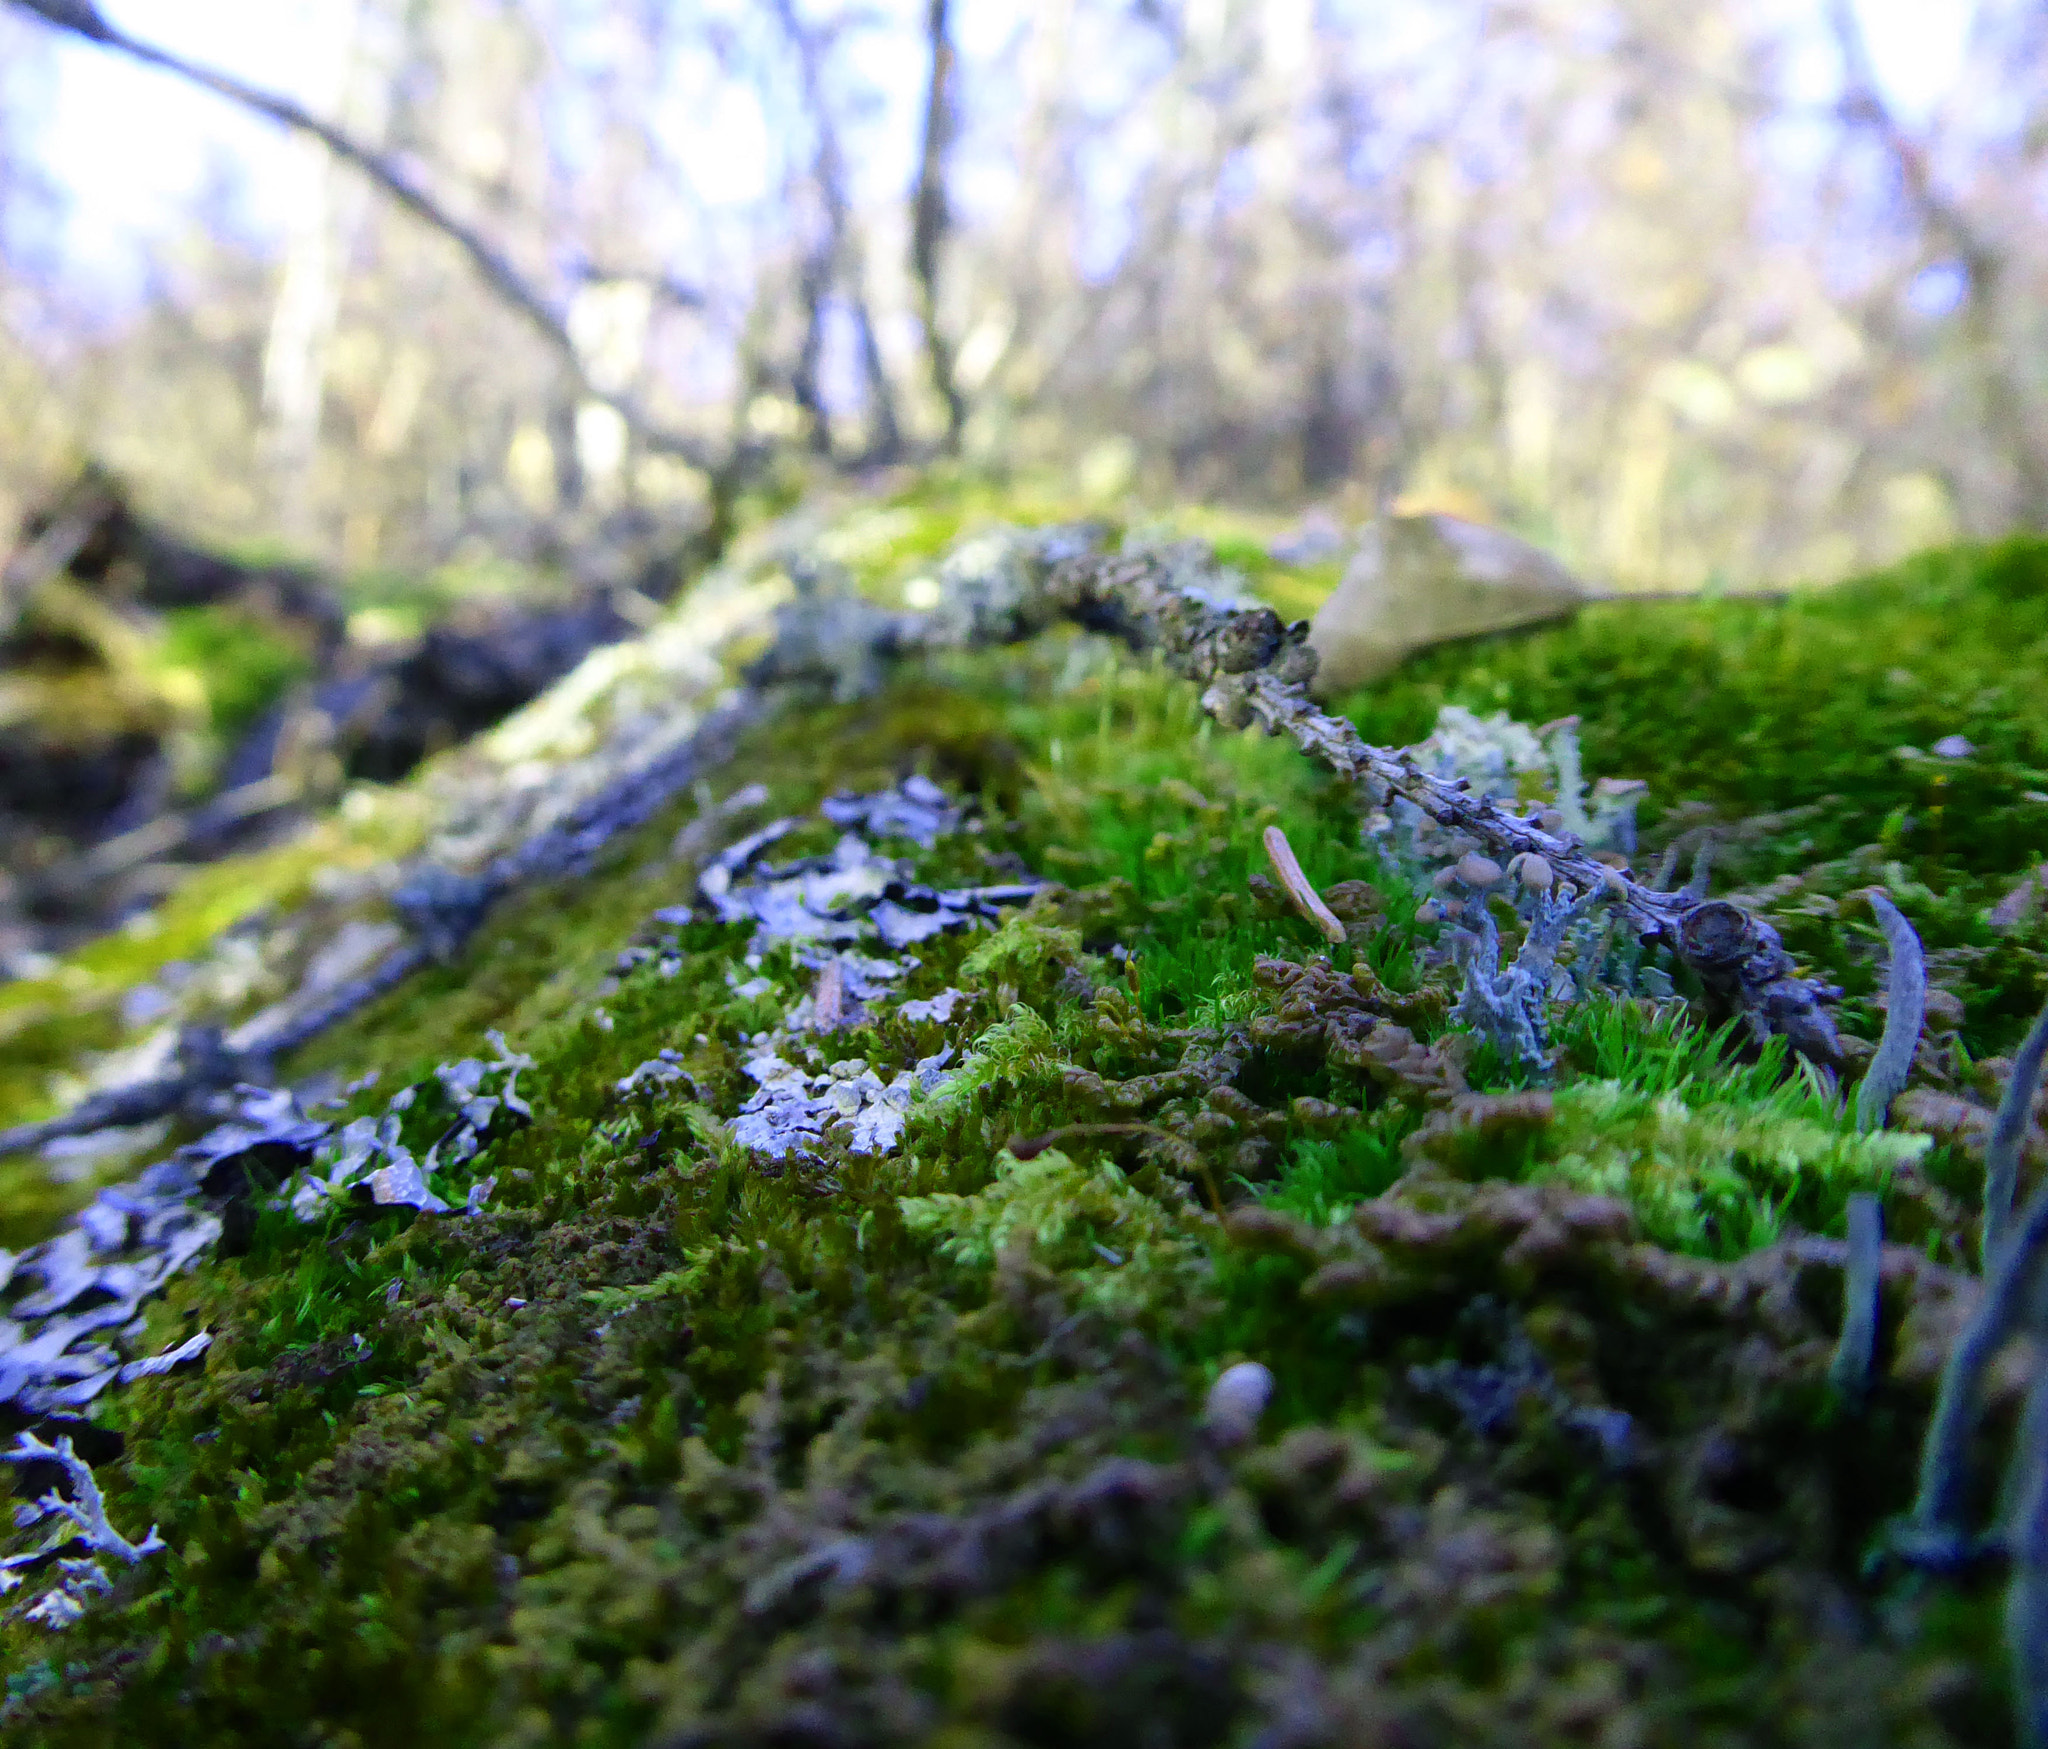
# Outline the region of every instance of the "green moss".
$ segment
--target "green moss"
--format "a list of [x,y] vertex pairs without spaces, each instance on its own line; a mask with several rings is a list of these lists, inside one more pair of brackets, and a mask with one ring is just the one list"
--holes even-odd
[[[1528,723],[1578,713],[1588,769],[1649,779],[1654,813],[1700,799],[1736,818],[1829,803],[1774,846],[1759,873],[1836,856],[1881,839],[1894,813],[1912,816],[1892,833],[1916,878],[1995,875],[2019,866],[2041,845],[2048,804],[2028,799],[2048,767],[2048,719],[2032,706],[2048,668],[2048,541],[2020,537],[2001,546],[1933,552],[1874,577],[1766,601],[1697,599],[1616,601],[1587,608],[1567,626],[1446,648],[1411,661],[1399,674],[1347,702],[1365,737],[1398,745],[1425,735],[1442,703],[1506,710]],[[1961,735],[1977,750],[1965,760],[1902,760],[1900,751]]]
[[1055,1148],[1022,1162],[1006,1155],[998,1160],[993,1182],[971,1195],[940,1194],[901,1199],[898,1208],[910,1233],[933,1239],[941,1256],[971,1268],[992,1268],[998,1256],[1015,1248],[1073,1278],[1084,1303],[1127,1312],[1176,1289],[1173,1278],[1197,1267],[1203,1249],[1197,1236],[1156,1197],[1137,1189],[1112,1162],[1083,1167]]
[[313,668],[310,656],[300,643],[250,613],[227,606],[213,605],[173,609],[164,615],[164,634],[158,658],[162,665],[196,673],[204,689],[209,727],[223,743],[234,740]]
[[1833,1105],[1796,1083],[1765,1101],[1692,1103],[1676,1093],[1655,1094],[1614,1081],[1579,1081],[1557,1094],[1556,1116],[1533,1175],[1625,1201],[1635,1209],[1649,1237],[1674,1250],[1735,1257],[1770,1244],[1794,1226],[1823,1231],[1841,1228],[1847,1197],[1857,1190],[1884,1190],[1895,1170],[1921,1160],[1931,1144],[1926,1136],[1848,1133]]

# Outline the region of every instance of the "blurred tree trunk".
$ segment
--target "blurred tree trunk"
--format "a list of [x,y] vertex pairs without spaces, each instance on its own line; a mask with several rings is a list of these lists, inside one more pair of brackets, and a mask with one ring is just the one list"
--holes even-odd
[[945,452],[958,453],[967,408],[956,378],[955,350],[942,325],[940,306],[941,260],[951,222],[946,179],[948,153],[957,125],[954,90],[956,57],[950,33],[949,0],[928,0],[926,26],[930,64],[912,216],[911,263],[932,382],[945,410]]
[[[262,361],[263,445],[282,530],[302,547],[319,544],[315,478],[329,358],[353,245],[361,225],[369,190],[361,178],[343,174],[329,149],[302,134],[285,146],[292,159],[289,233]],[[368,148],[381,149],[389,117],[392,67],[372,0],[339,0],[313,55],[331,74],[317,106]]]
[[805,257],[800,283],[805,313],[805,340],[794,393],[813,419],[813,447],[827,454],[832,446],[820,371],[832,296],[843,298],[854,325],[858,361],[868,405],[868,435],[863,460],[883,463],[900,458],[903,445],[894,389],[879,348],[866,283],[864,252],[854,217],[845,158],[825,76],[826,43],[819,29],[800,17],[792,0],[774,0],[776,17],[796,57],[803,95],[813,132],[812,178],[822,210],[822,230]]

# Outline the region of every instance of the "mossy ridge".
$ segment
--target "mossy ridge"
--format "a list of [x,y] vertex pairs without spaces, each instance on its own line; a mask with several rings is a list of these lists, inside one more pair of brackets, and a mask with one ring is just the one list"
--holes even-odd
[[[852,1703],[915,1723],[951,1711],[1018,1741],[1113,1727],[1117,1709],[1162,1704],[1194,1717],[1188,1693],[1243,1707],[1246,1672],[1219,1673],[1217,1646],[1243,1634],[1340,1658],[1384,1626],[1323,1519],[1357,1507],[1312,1504],[1320,1491],[1442,1483],[1443,1437],[1388,1418],[1342,1331],[1294,1334],[1292,1351],[1324,1349],[1330,1413],[1365,1416],[1332,1459],[1296,1441],[1261,1459],[1244,1491],[1205,1499],[1168,1464],[1191,1422],[1185,1359],[1213,1347],[1218,1298],[1075,1324],[1073,1286],[1041,1261],[1007,1283],[938,1275],[893,1210],[894,1176],[844,1167],[845,1196],[826,1205],[694,1145],[645,1147],[658,1112],[611,1112],[609,1079],[692,1023],[708,1038],[687,1060],[706,1096],[732,1098],[737,1027],[706,1003],[729,1001],[719,931],[699,928],[674,978],[636,972],[605,1003],[612,1031],[566,1009],[531,1035],[539,1122],[493,1161],[531,1210],[401,1232],[263,1230],[249,1256],[181,1289],[182,1310],[226,1327],[209,1377],[123,1404],[136,1443],[116,1505],[172,1527],[179,1577],[133,1609],[167,1636],[114,1702],[124,1736],[161,1729],[166,1707],[220,1741],[271,1741],[279,1705],[370,1742],[392,1731],[519,1741],[560,1741],[579,1717],[585,1741],[632,1741],[652,1722],[762,1712],[796,1674],[768,1631],[783,1609],[803,1614],[805,1542],[749,1520],[775,1504],[816,1542],[825,1500],[975,1516],[976,1497],[1010,1500],[1044,1476],[1041,1426],[1080,1425],[1052,1454],[1072,1493],[1041,1508],[1180,1528],[1176,1562],[1061,1548],[954,1621],[818,1647],[842,1684],[853,1650],[870,1674]],[[1524,1713],[1565,1670],[1588,1680],[1611,1647],[1543,1646],[1567,1544],[1514,1512],[1443,1506],[1444,1534],[1491,1536],[1507,1560],[1505,1590],[1416,1657],[1476,1701],[1508,1676]],[[1122,879],[1074,905],[1115,905],[1142,948],[1183,970],[1158,996],[1227,978],[1229,943],[1195,926],[1152,946],[1144,922],[1183,926],[1202,898],[1184,871],[1156,886],[1152,837],[1122,841]],[[946,1170],[922,1125],[911,1180],[972,1188],[1011,1122],[1056,1114],[1057,1093],[1014,1084],[953,1130],[968,1145]],[[925,691],[832,722],[830,784],[918,723],[972,721]],[[1203,825],[1240,759],[1264,796],[1264,744],[1196,742],[1163,806]],[[1744,1634],[1687,1606],[1634,1531],[1602,1506],[1593,1570],[1636,1564],[1716,1658]],[[362,1015],[356,1056],[432,1039],[426,1008],[468,999],[458,973],[400,999],[417,1017]],[[1144,675],[1120,677],[1134,730],[1157,708],[1151,755],[1174,743],[1170,688]],[[621,923],[636,859],[662,842],[663,820],[579,901]],[[86,1693],[38,1698],[54,1738],[107,1722]],[[1140,1694],[1090,1695],[1081,1672],[1119,1657]],[[618,1306],[618,1292],[672,1277],[684,1256],[700,1287]],[[1041,1023],[1079,1036],[1079,1017],[1040,980]],[[1221,1305],[1253,1312],[1267,1285],[1224,1275]],[[1136,1449],[1158,1460],[1108,1491],[1100,1469]],[[999,755],[982,768],[1014,783],[1028,816],[1028,761]],[[479,966],[524,928],[514,914],[470,951]],[[501,1581],[505,1553],[540,1570],[512,1600]],[[903,1604],[934,1611],[930,1587],[899,1578]],[[1261,1506],[1316,1526],[1275,1536]],[[565,929],[565,962],[588,971],[591,950]],[[723,1515],[749,1524],[721,1539],[704,1532]],[[368,1359],[347,1350],[359,1329],[376,1329]],[[1175,1630],[1132,1627],[1162,1609]]]
[[[1348,1727],[1456,1730],[1476,1741],[1575,1741],[1592,1719],[1633,1711],[1648,1741],[1779,1740],[1773,1716],[1816,1721],[1846,1684],[1848,1738],[1998,1741],[1986,1680],[1934,1703],[1910,1692],[1927,1664],[1832,1641],[1739,1583],[1700,1581],[1537,1411],[1502,1452],[1402,1399],[1404,1368],[1464,1353],[1452,1310],[1467,1286],[1396,1305],[1390,1336],[1340,1306],[1304,1306],[1300,1260],[1220,1251],[1209,1291],[1115,1316],[1090,1312],[1058,1257],[942,1271],[903,1225],[897,1195],[981,1192],[1006,1134],[1068,1115],[1065,1073],[1010,1083],[912,1141],[909,1171],[845,1166],[835,1198],[739,1166],[666,1107],[617,1109],[608,1083],[660,1043],[706,1035],[688,1065],[714,1103],[737,1091],[736,1037],[763,1014],[730,1011],[721,933],[693,931],[678,975],[631,974],[596,1022],[577,983],[629,931],[669,820],[650,827],[604,880],[538,901],[554,932],[507,913],[439,986],[410,990],[333,1042],[336,1061],[422,1066],[490,1013],[540,1059],[534,1128],[500,1145],[508,1208],[474,1223],[262,1231],[248,1256],[184,1283],[167,1311],[223,1331],[209,1376],[124,1398],[133,1454],[108,1480],[117,1518],[160,1519],[179,1554],[63,1643],[7,1630],[24,1672],[53,1652],[74,1665],[9,1716],[21,1739],[277,1741],[282,1716],[308,1741],[636,1741],[665,1723],[714,1741],[768,1740],[777,1722],[829,1711],[859,1740],[902,1740],[950,1724],[985,1742],[1101,1741],[1163,1711],[1204,1742],[1290,1681]],[[1214,1029],[1256,1018],[1237,930],[1204,927],[1270,797],[1319,882],[1354,873],[1343,807],[1264,743],[1183,738],[1184,690],[1120,667],[1104,729],[1100,687],[1050,688],[1059,649],[961,667],[867,705],[790,722],[735,768],[768,774],[791,803],[925,756],[945,776],[976,775],[1000,847],[1074,850],[1071,929],[1137,947],[1138,1005],[1029,991],[1072,1065],[1109,1077],[1156,1069],[1169,1019]],[[1681,1354],[1654,1318],[1596,1298],[1538,1332],[1555,1371],[1608,1348],[1611,1391],[1654,1350],[1665,1382],[1629,1384],[1631,1409],[1697,1430],[1723,1403],[1670,1401],[1671,1379],[1741,1407],[1761,1450],[1811,1449],[1790,1478],[1729,1481],[1739,1497],[1842,1485],[1882,1426],[1827,1439],[1824,1407],[1794,1381],[1746,1378],[1719,1330],[1693,1329]],[[1250,1350],[1282,1373],[1281,1436],[1215,1487],[1187,1468],[1195,1387],[1223,1358]],[[1792,1587],[1852,1571],[1856,1532],[1892,1506],[1883,1475],[1864,1475]],[[1021,1523],[1039,1557],[964,1588],[943,1560]],[[489,965],[501,930],[524,931],[536,963],[470,1003],[462,969]],[[1949,1648],[1994,1642],[1983,1601],[1969,1597]],[[984,1539],[912,1547],[932,1512]],[[1150,761],[1158,782],[1117,795],[1108,774]],[[1261,1086],[1262,1101],[1334,1090],[1311,1070],[1302,1085]],[[1303,939],[1284,919],[1245,917],[1274,946]],[[1132,1158],[1130,1180],[1167,1199],[1176,1184]],[[1093,725],[1104,754],[1093,771],[1068,764]],[[964,725],[942,758],[928,737],[940,722]],[[1097,824],[1151,810],[1100,846]],[[1379,1541],[1400,1522],[1423,1527],[1403,1549]],[[879,1563],[846,1593],[840,1562]],[[927,956],[936,988],[958,948]],[[367,1360],[344,1337],[374,1328]]]

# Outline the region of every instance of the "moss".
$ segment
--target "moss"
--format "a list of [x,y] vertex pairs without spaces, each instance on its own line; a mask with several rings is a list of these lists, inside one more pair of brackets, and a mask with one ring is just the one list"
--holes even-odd
[[312,672],[311,656],[299,643],[250,613],[225,606],[201,606],[170,610],[164,617],[164,636],[155,657],[161,666],[195,673],[203,689],[210,729],[224,744],[242,733],[293,684]]
[[[1406,879],[1360,842],[1354,806],[1279,744],[1207,729],[1188,688],[1074,638],[910,672],[870,701],[790,710],[752,734],[713,791],[763,781],[777,813],[923,769],[973,801],[979,824],[917,855],[922,879],[987,883],[1029,866],[1060,883],[997,934],[922,942],[907,993],[969,992],[947,1027],[883,1012],[831,1040],[831,1052],[897,1064],[953,1045],[961,1071],[888,1156],[768,1163],[730,1141],[754,1034],[794,1007],[811,976],[785,949],[760,956],[766,992],[737,993],[744,929],[694,922],[662,962],[614,964],[652,910],[689,894],[669,846],[694,797],[612,847],[590,876],[505,902],[461,954],[361,1013],[291,1067],[382,1068],[387,1089],[503,1030],[531,1056],[532,1124],[487,1142],[493,1207],[467,1220],[350,1211],[312,1228],[264,1217],[244,1253],[184,1277],[151,1312],[153,1334],[216,1333],[204,1373],[141,1383],[96,1411],[127,1445],[101,1472],[117,1524],[159,1524],[172,1554],[131,1574],[60,1643],[15,1618],[0,1624],[6,1742],[598,1744],[1243,1742],[1287,1726],[1299,1742],[2006,1742],[1988,1582],[1972,1579],[1929,1607],[1861,1565],[1865,1543],[1906,1497],[1928,1381],[1888,1373],[1859,1425],[1828,1419],[1824,1376],[1840,1289],[1767,1253],[1722,1265],[1680,1256],[1768,1239],[1689,1195],[1732,1170],[1751,1209],[1818,1228],[1913,1145],[1848,1133],[1808,1087],[1668,1008],[1593,1003],[1561,1017],[1552,1121],[1464,1162],[1472,1182],[1414,1171],[1417,1138],[1466,1085],[1521,1096],[1443,1027],[1451,971]],[[1948,591],[1961,626],[2034,611],[2007,554],[1790,604],[1598,609],[1570,628],[1424,660],[1355,706],[1364,722],[1418,734],[1446,698],[1539,721],[1579,701],[1591,769],[1645,776],[1669,824],[1688,797],[1747,816],[1839,792],[1866,826],[1911,807],[1856,716],[1857,624],[1910,624],[1916,587]],[[1973,901],[2038,853],[2018,842],[1922,856],[1906,832],[1898,883],[1924,882],[1934,962],[1990,1038],[2015,990]],[[1845,917],[1863,828],[1829,819],[1754,833],[1743,878],[1843,863],[1774,902],[1871,986],[1871,943]],[[1670,676],[1697,662],[1711,707],[1840,730],[1841,769],[1763,747],[1738,771],[1670,706]],[[1252,889],[1264,824],[1281,824],[1315,883],[1345,888],[1353,938],[1334,952]],[[1228,1450],[1202,1428],[1202,1394],[1225,1364],[1267,1363],[1279,1387],[1258,1439]],[[1776,703],[1741,663],[1774,639],[1817,692],[1836,649],[1852,705]],[[922,564],[937,513],[866,530],[859,565]],[[685,1079],[621,1095],[618,1081],[665,1047]],[[1655,1245],[1619,1231],[1587,1188],[1623,1191]],[[1612,1464],[1587,1434],[1623,1416],[1637,1456]],[[1064,1125],[1072,1132],[1026,1161],[1005,1145]],[[233,909],[194,891],[185,918]]]
[[969,1196],[941,1194],[900,1199],[898,1209],[910,1233],[933,1239],[941,1256],[971,1268],[991,1268],[999,1255],[1017,1249],[1075,1278],[1082,1303],[1127,1311],[1174,1289],[1173,1276],[1196,1266],[1203,1252],[1197,1235],[1155,1196],[1135,1188],[1117,1166],[1104,1160],[1087,1169],[1056,1149],[1023,1161],[1000,1157],[993,1182]]
[[1587,1079],[1562,1088],[1554,1098],[1550,1123],[1537,1139],[1523,1172],[1537,1181],[1552,1180],[1628,1203],[1652,1239],[1672,1250],[1711,1256],[1740,1256],[1770,1244],[1791,1230],[1840,1231],[1848,1196],[1858,1190],[1884,1191],[1896,1172],[1923,1159],[1932,1144],[1927,1136],[1854,1132],[1834,1105],[1797,1082],[1753,1098],[1693,1101],[1676,1092],[1655,1093],[1619,1081]]

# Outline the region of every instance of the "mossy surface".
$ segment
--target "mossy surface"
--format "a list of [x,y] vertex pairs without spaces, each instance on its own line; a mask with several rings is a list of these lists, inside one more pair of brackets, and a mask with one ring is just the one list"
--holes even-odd
[[[708,785],[610,848],[589,875],[507,900],[465,948],[320,1039],[292,1070],[383,1071],[363,1110],[499,1029],[531,1056],[532,1124],[486,1144],[497,1195],[472,1218],[350,1211],[309,1227],[265,1213],[241,1253],[186,1275],[150,1315],[157,1334],[216,1333],[204,1372],[136,1384],[95,1411],[126,1448],[99,1471],[115,1523],[169,1543],[62,1636],[6,1619],[4,1742],[276,1744],[1996,1744],[2007,1742],[1994,1574],[1930,1589],[1865,1563],[1882,1523],[1905,1506],[1932,1387],[1922,1329],[1953,1297],[1933,1266],[1887,1291],[1879,1384],[1854,1413],[1826,1385],[1840,1276],[1766,1246],[1795,1229],[1837,1233],[1850,1190],[1879,1191],[1895,1235],[1960,1264],[1974,1219],[1973,1163],[1957,1144],[1858,1136],[1820,1089],[1666,1003],[1598,996],[1558,1012],[1554,1086],[1534,1089],[1448,1022],[1456,981],[1421,884],[1361,840],[1355,805],[1282,745],[1212,729],[1187,687],[1076,635],[920,667],[858,704],[784,706]],[[1652,837],[1724,823],[1727,879],[1758,886],[1798,947],[1850,985],[1849,1031],[1874,1036],[1875,938],[1851,896],[1884,881],[1921,927],[1963,1020],[1925,1042],[1919,1084],[1969,1091],[2039,997],[2048,938],[2037,918],[1994,927],[1986,912],[2048,850],[2026,792],[2048,761],[2048,558],[2019,546],[1928,558],[1886,578],[1789,602],[1602,606],[1570,627],[1429,655],[1350,705],[1369,737],[1414,741],[1446,701],[1538,722],[1576,710],[1591,772],[1647,779]],[[956,1079],[916,1108],[894,1154],[772,1162],[729,1139],[754,1039],[792,1011],[813,977],[782,947],[745,966],[746,928],[694,921],[661,958],[614,967],[655,908],[688,900],[695,866],[673,841],[716,797],[763,782],[765,819],[920,770],[974,806],[977,825],[916,854],[921,879],[972,884],[1031,869],[1058,883],[998,932],[924,942],[905,994],[967,993],[947,1023],[881,1012],[819,1044],[822,1055],[900,1066],[952,1046]],[[840,559],[878,591],[917,574],[967,514],[900,507],[844,537]],[[1332,952],[1255,877],[1274,823],[1350,928]],[[1276,1394],[1255,1440],[1232,1446],[1203,1426],[1204,1392],[1239,1358],[1270,1367]],[[666,1047],[683,1076],[624,1096],[618,1081]],[[1952,733],[1978,749],[1964,760],[1899,758]],[[819,852],[835,834],[814,817],[783,848]]]
[[1793,947],[1862,995],[1871,991],[1875,925],[1837,915],[1843,894],[1881,883],[1936,952],[1968,964],[1966,1041],[1978,1053],[2008,1049],[2044,1000],[2038,906],[2015,936],[1993,933],[1984,915],[2048,850],[2048,714],[2040,706],[2048,659],[2048,540],[2019,536],[1995,547],[1931,552],[1874,577],[1771,599],[1625,601],[1591,606],[1565,627],[1437,649],[1346,704],[1366,739],[1397,746],[1421,737],[1447,702],[1483,712],[1505,708],[1530,724],[1578,714],[1589,771],[1648,779],[1650,844],[1713,836],[1721,883],[1770,890]]
[[255,614],[228,606],[213,605],[174,609],[164,614],[164,636],[156,658],[163,667],[183,670],[195,676],[203,692],[209,728],[223,745],[242,733],[294,683],[312,672],[313,662],[307,649]]

